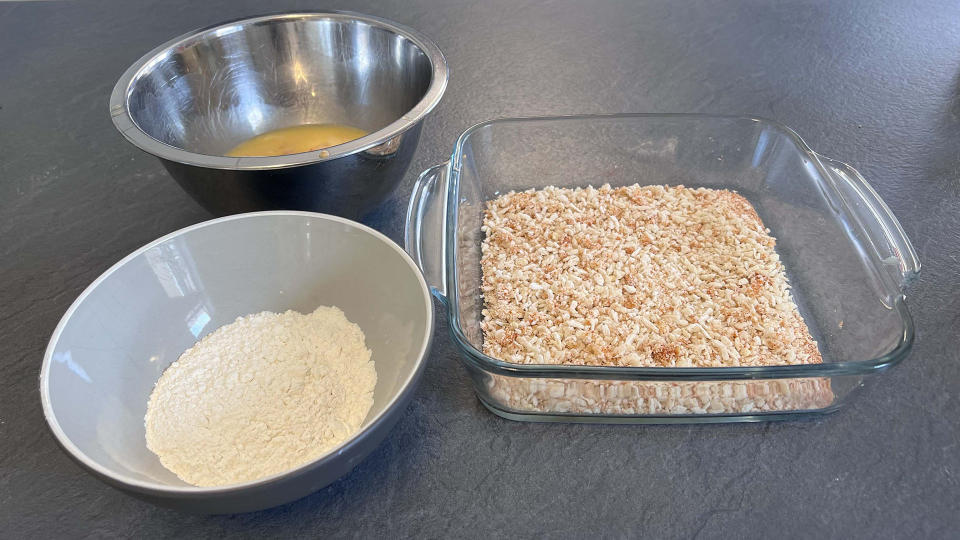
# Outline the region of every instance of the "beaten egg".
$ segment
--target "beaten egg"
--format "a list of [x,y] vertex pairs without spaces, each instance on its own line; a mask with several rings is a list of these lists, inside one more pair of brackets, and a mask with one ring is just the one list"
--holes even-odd
[[296,126],[272,130],[249,139],[241,143],[229,151],[226,155],[234,157],[275,156],[300,153],[323,149],[345,143],[367,135],[366,131],[354,127],[338,124],[305,124]]

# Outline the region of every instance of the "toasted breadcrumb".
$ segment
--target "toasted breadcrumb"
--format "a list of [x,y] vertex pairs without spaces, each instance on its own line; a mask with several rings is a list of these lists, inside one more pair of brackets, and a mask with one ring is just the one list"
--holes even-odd
[[[763,366],[822,363],[818,348],[791,297],[784,269],[774,248],[776,243],[749,202],[734,191],[676,186],[632,186],[615,188],[605,185],[599,188],[550,188],[505,194],[487,203],[482,230],[483,351],[510,363],[614,366],[687,367]],[[685,414],[742,413],[826,407],[834,400],[827,378],[733,382],[666,382],[529,379],[493,375],[487,384],[491,396],[514,410],[608,414]]]
[[482,272],[484,353],[511,363],[667,367],[759,366],[821,363],[817,346],[791,298],[785,272],[774,249],[775,242],[748,201],[734,191],[638,185],[613,189],[606,185],[600,188],[566,189],[555,188],[506,194],[488,203],[483,225]]

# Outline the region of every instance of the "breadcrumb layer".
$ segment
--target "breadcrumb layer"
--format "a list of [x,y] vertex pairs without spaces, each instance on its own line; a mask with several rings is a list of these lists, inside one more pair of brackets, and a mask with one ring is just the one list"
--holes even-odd
[[484,353],[511,363],[667,367],[765,366],[822,363],[818,348],[791,297],[784,269],[774,248],[775,242],[747,199],[732,191],[678,186],[632,186],[615,188],[605,185],[599,188],[551,188],[506,194],[488,203],[483,222],[482,271]]

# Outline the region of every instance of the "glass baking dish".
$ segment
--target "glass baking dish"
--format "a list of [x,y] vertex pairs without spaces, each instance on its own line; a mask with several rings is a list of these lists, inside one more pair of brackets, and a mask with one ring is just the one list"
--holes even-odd
[[[815,154],[791,129],[764,119],[680,114],[627,114],[623,115],[503,119],[477,124],[459,136],[450,161],[426,170],[417,181],[406,217],[406,249],[416,260],[446,310],[450,328],[482,403],[496,414],[514,420],[666,423],[774,420],[833,412],[861,386],[864,376],[882,372],[907,356],[915,336],[903,290],[921,268],[915,252],[894,215],[859,173],[846,164]],[[775,247],[785,267],[797,305],[821,351],[823,364],[708,368],[622,367],[511,364],[482,353],[480,267],[481,226],[486,202],[505,192],[547,187],[624,186],[636,183],[733,189],[748,199],[778,242]]]

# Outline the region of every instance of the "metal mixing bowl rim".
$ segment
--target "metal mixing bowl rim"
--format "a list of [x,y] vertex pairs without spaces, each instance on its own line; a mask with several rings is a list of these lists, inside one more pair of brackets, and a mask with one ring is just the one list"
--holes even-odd
[[[116,83],[110,98],[110,114],[115,127],[130,143],[146,152],[163,159],[184,164],[208,168],[235,170],[257,170],[286,168],[332,160],[376,147],[403,133],[421,121],[439,102],[446,88],[449,74],[444,56],[435,43],[415,30],[382,18],[345,11],[297,11],[242,18],[194,30],[170,40],[148,52],[128,68]],[[423,97],[413,108],[389,125],[358,139],[320,151],[265,157],[240,157],[218,156],[196,153],[167,144],[151,136],[138,125],[130,114],[127,104],[133,82],[147,69],[179,47],[197,40],[202,36],[227,32],[233,27],[277,20],[301,20],[305,19],[358,21],[390,31],[411,41],[428,57],[432,71],[430,84]]]
[[[425,366],[435,324],[432,297],[422,273],[405,250],[386,236],[373,228],[338,216],[304,211],[276,210],[232,215],[206,221],[177,230],[145,245],[117,262],[86,287],[63,315],[49,341],[42,361],[39,379],[41,403],[47,425],[58,443],[68,455],[84,467],[105,479],[129,489],[144,493],[186,496],[199,496],[225,494],[262,486],[296,476],[325,462],[343,456],[347,449],[375,430],[376,426],[387,419],[390,412],[404,401],[406,395],[411,393]],[[125,265],[154,247],[196,230],[231,221],[272,216],[303,217],[334,221],[369,234],[389,246],[402,258],[418,281],[424,300],[426,323],[416,363],[390,400],[370,422],[343,442],[317,458],[289,470],[253,481],[214,487],[178,486],[140,480],[112,470],[93,459],[76,446],[60,425],[51,404],[49,371],[53,361],[53,354],[64,330],[74,313],[89,295],[107,279]]]

